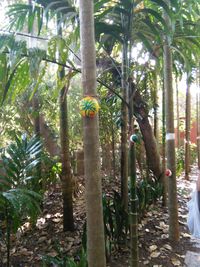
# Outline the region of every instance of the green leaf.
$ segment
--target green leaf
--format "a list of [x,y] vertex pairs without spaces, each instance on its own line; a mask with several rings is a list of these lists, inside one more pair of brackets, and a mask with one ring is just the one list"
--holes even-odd
[[150,1],[156,3],[159,8],[161,6],[171,19],[173,17],[173,13],[169,8],[168,4],[166,4],[163,0],[152,0]]
[[122,28],[120,26],[116,25],[112,25],[102,22],[97,22],[95,25],[95,31],[96,37],[100,36],[102,34],[107,34],[111,36],[115,37],[115,39],[119,41],[121,44],[123,41],[123,39],[121,37],[122,32]]
[[176,8],[176,12],[178,12],[181,6],[181,5],[180,1],[176,0],[170,0],[170,2],[172,6],[172,7]]
[[151,32],[155,35],[155,39],[157,39],[160,44],[162,43],[161,39],[161,35],[157,28],[156,28],[155,24],[152,23],[149,18],[145,18],[145,19],[144,21],[147,27],[150,28]]
[[2,100],[1,105],[3,104],[5,100],[9,89],[13,78],[17,70],[18,66],[22,63],[24,59],[22,58],[17,64],[10,75],[7,82],[6,83],[5,88],[3,93],[3,97]]
[[138,12],[144,13],[148,15],[152,15],[154,19],[157,19],[161,24],[164,28],[165,33],[168,34],[170,33],[168,26],[165,21],[160,14],[156,11],[152,9],[148,8],[143,8],[145,9],[142,9]]
[[99,0],[95,2],[94,7],[94,13],[99,12],[100,9],[104,7],[104,3],[105,4],[109,2],[108,0]]

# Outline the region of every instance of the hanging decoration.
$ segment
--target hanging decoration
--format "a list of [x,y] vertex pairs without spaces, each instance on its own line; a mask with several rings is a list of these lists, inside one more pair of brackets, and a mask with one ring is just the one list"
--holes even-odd
[[165,174],[168,178],[169,177],[173,174],[172,173],[170,169],[166,169]]
[[89,96],[84,97],[80,102],[79,105],[80,110],[80,114],[84,117],[88,117],[91,118],[95,117],[95,116],[98,112],[100,108],[99,104],[96,98]]
[[133,143],[137,143],[139,140],[138,136],[135,134],[134,134],[130,136],[130,141]]

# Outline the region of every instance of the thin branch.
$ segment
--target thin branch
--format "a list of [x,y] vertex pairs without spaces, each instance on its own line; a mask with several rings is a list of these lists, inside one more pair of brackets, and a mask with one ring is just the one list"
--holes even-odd
[[[60,66],[64,67],[78,73],[81,73],[81,70],[73,67],[69,65],[62,63],[59,62],[54,59],[42,58],[42,60],[50,63],[56,64]],[[123,102],[128,106],[126,107],[129,107],[129,103],[126,102],[120,94],[119,94],[111,87],[101,80],[102,79],[97,78],[97,82],[106,88],[113,93]],[[29,57],[27,54],[21,54],[22,57],[30,58]],[[5,52],[3,53],[9,54],[9,52]]]
[[[30,34],[22,33],[21,32],[7,31],[0,29],[0,32],[2,32],[6,34],[10,34],[26,37],[31,39],[35,39],[45,41],[50,41],[50,39],[46,37],[42,37]],[[80,61],[81,61],[81,60],[75,52],[68,46],[66,42],[65,43],[65,44],[71,53]]]
[[9,31],[4,30],[0,29],[0,32],[2,32],[6,34],[10,34],[17,35],[30,38],[35,39],[43,40],[45,41],[49,41],[49,39],[47,38],[33,35],[19,32]]

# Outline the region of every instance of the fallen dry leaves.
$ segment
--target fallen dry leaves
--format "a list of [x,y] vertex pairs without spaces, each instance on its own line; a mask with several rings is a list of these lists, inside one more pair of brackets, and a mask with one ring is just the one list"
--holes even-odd
[[[15,238],[14,236],[11,246],[11,255],[14,262],[23,264],[21,266],[30,266],[30,262],[35,262],[35,267],[39,266],[42,255],[56,256],[58,254],[54,247],[57,241],[63,252],[69,255],[75,253],[81,244],[81,240],[83,224],[85,220],[85,210],[84,195],[82,194],[77,197],[75,203],[74,213],[76,228],[75,233],[63,233],[62,228],[62,212],[60,187],[55,188],[47,195],[42,216],[38,220],[35,228],[32,230],[29,223],[24,224]],[[178,184],[179,191],[178,195],[179,199],[179,221],[181,230],[179,243],[175,245],[170,243],[168,236],[168,229],[169,231],[167,208],[162,207],[161,201],[153,205],[151,205],[138,225],[140,261],[139,267],[164,267],[183,266],[185,255],[188,248],[191,248],[190,237],[186,224],[187,214],[187,202],[189,198],[189,182],[179,179]],[[118,252],[113,253],[113,258],[110,259],[109,267],[129,267],[129,248],[122,246]],[[104,186],[108,191],[118,186],[112,181],[104,180]],[[6,254],[6,246],[0,240],[0,257]],[[83,185],[81,185],[81,192],[85,191]],[[3,263],[7,262],[4,256]]]

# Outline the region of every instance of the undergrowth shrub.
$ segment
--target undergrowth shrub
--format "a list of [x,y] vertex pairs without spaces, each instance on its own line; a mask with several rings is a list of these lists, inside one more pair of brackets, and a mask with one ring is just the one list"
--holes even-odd
[[75,258],[67,256],[66,253],[63,252],[58,242],[57,242],[54,248],[55,248],[56,251],[58,255],[54,257],[46,255],[42,257],[42,267],[86,267],[88,266],[87,261],[87,259],[85,251],[82,249],[81,251]]
[[[177,176],[181,176],[180,175],[184,170],[185,155],[185,151],[183,146],[179,147],[181,148],[176,148],[176,172]],[[197,149],[196,144],[193,144],[193,142],[190,146],[190,165],[192,165],[196,162],[197,156]]]
[[161,184],[153,177],[151,179],[145,180],[141,180],[137,182],[137,188],[138,206],[138,210],[139,218],[141,218],[150,205],[156,202],[162,195],[162,191],[163,189]]
[[21,136],[16,136],[15,139],[8,147],[1,149],[0,178],[0,225],[2,229],[2,237],[5,236],[7,251],[7,266],[9,266],[10,258],[10,239],[11,233],[16,233],[19,227],[28,219],[33,223],[35,222],[40,211],[41,196],[34,190],[39,187],[37,185],[38,177],[36,174],[38,165],[40,164],[40,158],[42,145],[39,139],[35,136],[30,139],[29,140],[25,134]]
[[[113,191],[112,194],[104,194],[102,199],[103,207],[103,214],[105,234],[105,246],[107,259],[109,259],[113,251],[119,250],[118,249],[127,243],[127,237],[129,234],[129,214],[124,209],[122,204],[122,200],[120,195],[117,191]],[[156,200],[162,196],[162,187],[158,181],[152,177],[152,179],[146,180],[141,180],[137,182],[138,211],[139,218],[142,218],[143,213],[146,211],[151,204],[156,202]],[[82,251],[85,253],[78,257],[83,260],[78,261],[70,259],[65,255],[59,252],[57,257],[43,256],[43,267],[53,266],[70,267],[78,267],[87,266],[86,263],[87,263],[85,251],[87,251],[87,247],[86,222],[83,227],[82,242]],[[52,264],[54,265],[47,265]]]
[[176,173],[178,177],[184,169],[184,161],[185,159],[184,148],[182,145],[180,148],[176,148]]

